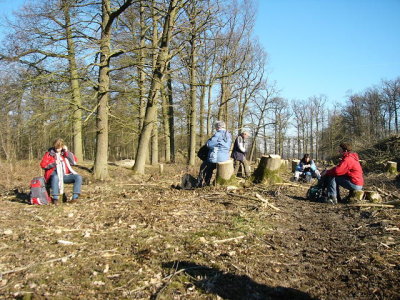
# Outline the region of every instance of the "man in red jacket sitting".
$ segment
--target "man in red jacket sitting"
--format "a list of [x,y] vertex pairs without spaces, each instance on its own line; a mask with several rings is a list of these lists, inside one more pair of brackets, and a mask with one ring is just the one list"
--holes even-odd
[[320,175],[324,176],[321,179],[325,186],[327,186],[328,202],[333,204],[337,204],[339,198],[340,202],[339,186],[349,190],[362,190],[364,184],[363,173],[362,168],[359,161],[359,157],[357,153],[351,151],[351,146],[345,143],[341,143],[339,147],[339,151],[342,155],[340,163],[336,166],[330,169],[325,171]]

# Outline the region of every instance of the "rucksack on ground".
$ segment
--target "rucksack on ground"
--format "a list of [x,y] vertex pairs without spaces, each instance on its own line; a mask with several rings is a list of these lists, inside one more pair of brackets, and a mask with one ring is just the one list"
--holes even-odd
[[181,189],[188,190],[189,190],[193,189],[197,187],[197,179],[191,175],[187,173],[188,174],[184,174],[181,181]]
[[311,201],[325,203],[327,200],[327,194],[326,189],[318,185],[314,185],[309,188],[306,195],[306,198]]
[[34,204],[39,205],[46,205],[51,204],[51,199],[48,194],[46,188],[45,180],[44,177],[35,177],[31,180],[30,187],[30,203],[34,205]]

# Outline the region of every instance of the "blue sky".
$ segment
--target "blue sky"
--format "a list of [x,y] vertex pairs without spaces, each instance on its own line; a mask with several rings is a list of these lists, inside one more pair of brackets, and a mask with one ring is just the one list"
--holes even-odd
[[[270,79],[276,82],[282,97],[289,99],[306,99],[311,96],[325,94],[330,102],[343,102],[348,91],[355,93],[361,92],[367,88],[380,84],[381,79],[394,79],[400,76],[400,0],[257,0],[258,4],[257,19],[255,33],[269,55],[269,63],[267,67]],[[8,15],[23,4],[25,0],[0,0],[0,16]]]
[[306,99],[311,96],[325,94],[331,103],[343,102],[349,89],[352,93],[361,92],[367,88],[380,84],[381,79],[394,79],[400,76],[400,0],[258,0],[258,13],[255,32],[269,56],[269,63],[267,67],[270,79],[276,81],[277,85],[281,90],[281,96],[289,99]]

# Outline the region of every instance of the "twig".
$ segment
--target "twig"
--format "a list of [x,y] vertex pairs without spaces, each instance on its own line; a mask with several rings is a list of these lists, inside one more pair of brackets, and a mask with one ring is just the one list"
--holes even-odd
[[348,206],[357,207],[376,207],[389,208],[393,208],[396,206],[392,205],[385,204],[369,203],[359,203],[357,204],[348,204]]
[[231,241],[236,240],[242,239],[246,236],[242,235],[244,236],[240,236],[232,238],[231,238],[220,240],[213,241],[213,243],[219,244],[222,243]]
[[37,265],[51,263],[65,260],[75,255],[75,253],[72,253],[72,254],[59,258],[53,259],[43,262],[34,263],[26,266],[17,268],[12,270],[5,271],[0,273],[0,278],[5,275],[18,272],[23,271]]
[[265,199],[260,195],[258,193],[254,194],[256,195],[256,197],[268,206],[272,208],[277,211],[280,211],[280,209],[269,203],[269,201]]

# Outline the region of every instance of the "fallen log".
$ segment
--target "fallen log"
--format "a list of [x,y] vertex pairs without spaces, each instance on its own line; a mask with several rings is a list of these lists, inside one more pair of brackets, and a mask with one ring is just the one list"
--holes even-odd
[[383,204],[373,203],[355,203],[353,204],[348,204],[348,206],[357,207],[374,207],[389,208],[393,208],[396,206],[392,205]]

